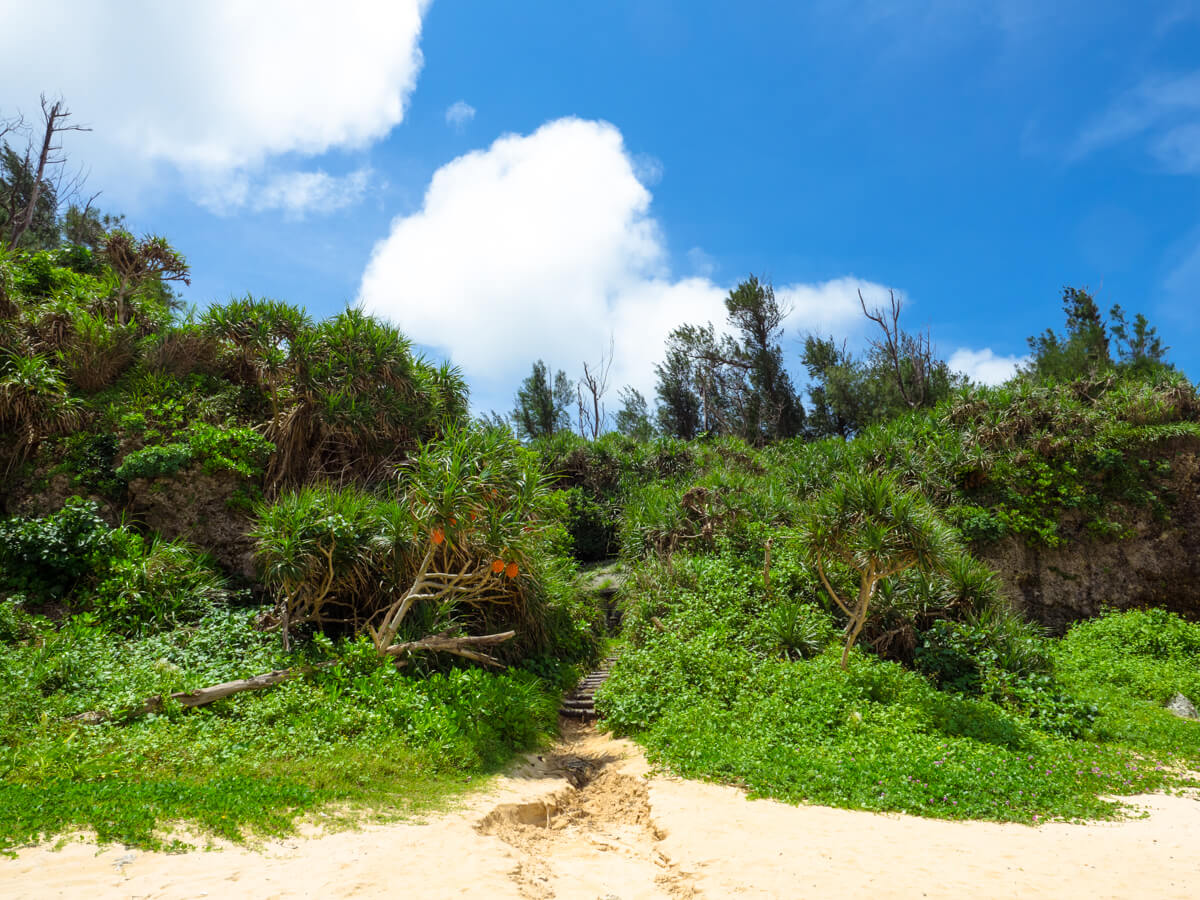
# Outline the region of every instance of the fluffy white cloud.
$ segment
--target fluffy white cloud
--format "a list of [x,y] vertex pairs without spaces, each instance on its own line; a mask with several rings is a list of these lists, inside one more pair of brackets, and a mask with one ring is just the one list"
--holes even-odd
[[476,109],[465,101],[459,100],[448,107],[445,113],[445,122],[456,130],[461,132],[469,122],[473,120],[476,114]]
[[991,348],[976,350],[965,348],[959,348],[949,357],[948,366],[953,371],[963,373],[974,382],[989,385],[996,385],[1008,380],[1016,373],[1018,367],[1028,362],[1028,356],[1003,356],[995,354]]
[[158,164],[177,169],[189,179],[207,183],[258,171],[270,158],[283,154],[314,155],[333,149],[359,148],[382,137],[401,120],[422,63],[418,42],[426,0],[346,0],[334,7],[311,0],[208,0],[202,3],[130,2],[99,4],[52,0],[37,4],[5,3],[0,14],[0,81],[5,87],[5,101],[34,108],[39,92],[64,95],[77,120],[95,128],[80,156],[93,162],[99,171],[133,177]]
[[[376,245],[362,279],[359,301],[366,310],[393,320],[417,342],[440,349],[464,367],[473,384],[477,407],[507,408],[516,386],[537,357],[575,377],[583,359],[596,360],[612,336],[616,349],[612,385],[630,384],[652,396],[654,363],[661,360],[666,335],[681,323],[724,322],[727,287],[711,281],[706,272],[691,278],[673,278],[661,229],[649,212],[651,197],[617,129],[606,123],[569,118],[550,122],[529,136],[503,136],[489,148],[462,156],[435,172],[420,210],[393,220],[390,234]],[[819,284],[778,286],[777,295],[794,308],[787,327],[792,336],[799,328],[845,332],[859,318],[857,289],[875,299],[884,288],[849,278]]]

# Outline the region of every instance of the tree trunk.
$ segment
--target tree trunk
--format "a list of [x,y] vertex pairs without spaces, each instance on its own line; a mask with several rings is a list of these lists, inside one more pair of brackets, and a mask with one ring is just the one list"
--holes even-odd
[[863,573],[858,600],[853,613],[848,622],[846,630],[847,635],[841,659],[841,668],[846,670],[850,652],[863,629],[869,608],[869,604],[879,579],[871,569]]

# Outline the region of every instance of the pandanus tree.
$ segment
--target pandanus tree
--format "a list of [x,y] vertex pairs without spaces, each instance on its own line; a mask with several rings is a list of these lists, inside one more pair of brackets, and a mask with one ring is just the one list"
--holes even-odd
[[4,449],[11,451],[2,471],[7,474],[14,465],[24,460],[43,437],[68,430],[78,424],[80,411],[78,401],[70,398],[60,373],[45,356],[37,354],[27,355],[0,348],[0,435],[14,438],[8,448],[0,448],[0,461],[4,456]]
[[380,653],[389,653],[417,608],[425,609],[421,622],[445,622],[471,610],[509,606],[509,622],[521,621],[530,563],[545,532],[549,487],[535,456],[502,431],[454,429],[438,440],[426,443],[400,471],[393,497],[383,500],[354,488],[312,487],[288,493],[262,509],[257,530],[258,558],[265,579],[278,596],[280,621],[286,644],[290,629],[305,622],[324,627],[336,624],[369,634]]
[[[939,517],[927,500],[914,491],[903,488],[892,476],[875,473],[854,473],[836,481],[812,500],[800,530],[809,556],[827,593],[847,617],[841,665],[846,668],[851,650],[868,619],[871,604],[882,582],[914,567],[927,571],[941,568],[960,550],[955,534]],[[834,587],[838,569],[843,567],[858,576],[856,597]]]
[[322,478],[338,482],[375,481],[414,450],[418,444],[465,420],[467,389],[459,371],[450,365],[437,369],[412,353],[411,343],[400,331],[353,308],[300,332],[289,347],[289,396],[268,427],[267,436],[278,448],[267,475],[273,484],[299,484]]
[[288,303],[248,295],[207,309],[200,319],[205,334],[224,343],[229,363],[236,378],[263,391],[269,399],[273,418],[278,415],[289,371],[290,349],[301,335],[313,328],[312,320],[303,310]]

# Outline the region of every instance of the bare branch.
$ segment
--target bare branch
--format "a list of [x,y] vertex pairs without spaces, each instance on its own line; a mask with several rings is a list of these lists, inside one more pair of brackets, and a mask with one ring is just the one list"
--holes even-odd
[[603,404],[603,398],[608,389],[610,372],[614,356],[614,341],[611,335],[607,352],[602,352],[599,363],[594,369],[585,361],[583,365],[584,374],[577,386],[578,410],[578,422],[581,436],[595,440],[602,434],[607,423],[607,411]]
[[934,364],[934,352],[929,331],[913,335],[903,331],[899,324],[903,304],[890,289],[888,309],[880,307],[869,311],[859,289],[860,305],[865,316],[880,327],[884,339],[872,341],[872,346],[886,359],[892,370],[896,385],[904,402],[912,409],[924,405]]
[[[91,129],[81,125],[66,124],[71,114],[61,98],[50,103],[43,94],[41,100],[44,128],[36,166],[33,170],[32,187],[25,208],[11,217],[12,227],[9,238],[9,246],[16,247],[33,222],[38,202],[44,186],[48,184],[53,188],[61,177],[61,168],[65,163],[65,157],[54,155],[63,149],[61,143],[55,143],[59,135],[67,131],[87,131]],[[31,162],[32,146],[26,153],[26,163]],[[74,187],[76,191],[81,183],[76,176]],[[48,170],[54,170],[54,176],[48,176]]]

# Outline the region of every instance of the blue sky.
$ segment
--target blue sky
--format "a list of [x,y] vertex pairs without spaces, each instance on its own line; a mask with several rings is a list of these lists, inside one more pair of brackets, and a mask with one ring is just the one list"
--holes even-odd
[[[794,309],[784,347],[798,368],[796,338],[807,328],[864,339],[855,295],[902,291],[909,326],[930,326],[938,349],[976,377],[1000,378],[1025,351],[1026,336],[1061,323],[1061,286],[1088,285],[1108,304],[1147,313],[1190,376],[1200,375],[1196,290],[1200,285],[1200,2],[1004,2],[715,3],[654,0],[592,4],[525,2],[347,3],[334,20],[327,6],[265,2],[254,10],[223,0],[191,10],[125,1],[97,14],[87,4],[51,3],[46,10],[0,4],[0,113],[34,110],[38,91],[60,92],[93,133],[70,138],[71,157],[88,162],[103,205],[126,212],[135,229],[165,233],[194,265],[188,299],[200,305],[247,292],[290,300],[324,315],[356,302],[395,321],[434,356],[448,355],[468,372],[477,408],[508,409],[518,381],[537,357],[573,375],[614,340],[614,379],[650,389],[664,334],[675,324],[721,317],[722,294],[750,271],[769,278]],[[28,34],[50,23],[63,38],[65,51],[48,61]]]

